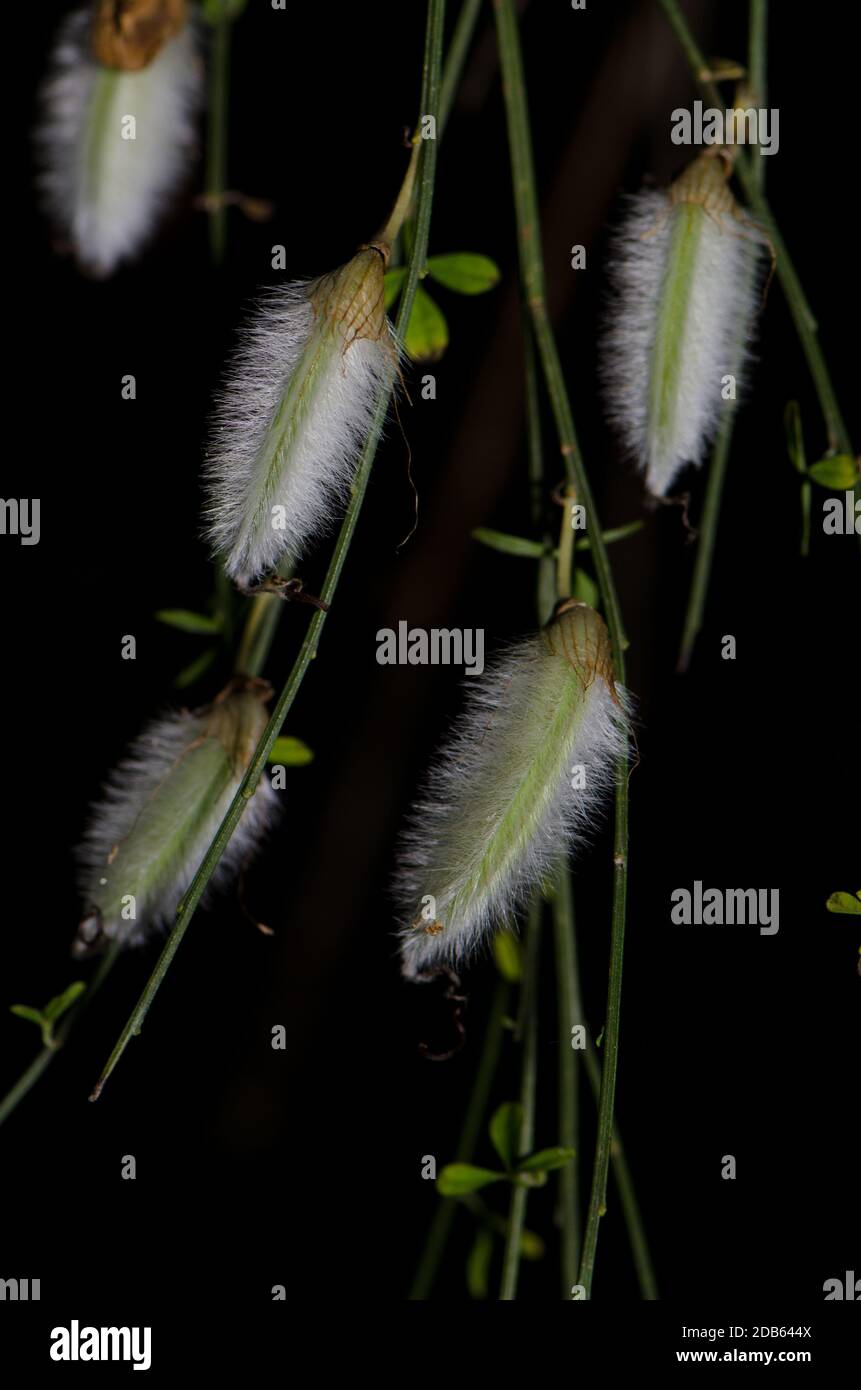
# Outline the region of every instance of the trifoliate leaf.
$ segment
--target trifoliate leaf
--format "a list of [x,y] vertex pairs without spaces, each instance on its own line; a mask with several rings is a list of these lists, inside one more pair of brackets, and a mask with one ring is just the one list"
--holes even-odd
[[53,1022],[60,1018],[86,989],[85,981],[78,980],[69,985],[65,991],[51,999],[43,1010],[44,1017]]
[[472,538],[492,549],[505,553],[532,559],[538,559],[547,553],[547,548],[542,542],[485,528],[477,528],[471,532]]
[[479,1229],[466,1263],[466,1278],[467,1288],[471,1298],[481,1300],[488,1298],[490,1264],[493,1251],[493,1237],[487,1229]]
[[161,610],[155,613],[155,619],[164,624],[188,633],[203,634],[211,635],[220,632],[220,623],[218,619],[208,615],[181,609],[175,610]]
[[463,1163],[454,1163],[444,1167],[439,1176],[436,1184],[438,1192],[444,1196],[459,1196],[476,1190],[492,1183],[505,1180],[505,1174]]
[[576,1156],[576,1150],[561,1146],[556,1146],[538,1151],[524,1159],[518,1160],[517,1169],[519,1173],[547,1172],[563,1167]]
[[849,455],[842,454],[824,458],[811,465],[808,471],[810,477],[821,486],[828,489],[839,491],[851,488],[858,481],[858,468],[854,459]]
[[851,893],[841,891],[831,894],[826,902],[826,906],[829,911],[835,913],[857,915],[861,914],[861,889],[855,897]]
[[397,299],[401,291],[406,274],[406,267],[393,267],[385,272],[384,281],[384,304],[387,311]]
[[519,1138],[523,1119],[523,1106],[516,1102],[508,1102],[501,1105],[495,1112],[490,1121],[489,1130],[491,1141],[507,1171],[513,1170],[517,1157],[520,1142]]
[[282,736],[275,740],[268,756],[268,762],[288,766],[304,766],[313,761],[314,753],[302,740],[289,736]]
[[453,253],[445,255],[431,257],[427,262],[427,273],[435,280],[450,290],[469,295],[483,293],[494,287],[500,280],[500,270],[491,259],[481,254],[469,253]]
[[420,285],[417,290],[405,336],[405,347],[410,358],[415,361],[434,361],[441,357],[449,342],[448,326],[444,315],[436,303]]

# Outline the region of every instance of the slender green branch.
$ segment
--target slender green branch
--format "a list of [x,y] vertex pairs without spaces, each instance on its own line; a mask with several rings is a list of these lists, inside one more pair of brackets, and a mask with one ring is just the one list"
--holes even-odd
[[[538,971],[542,907],[540,895],[536,894],[530,908],[526,932],[521,993],[519,1028],[522,1051],[520,1098],[522,1117],[518,1141],[518,1156],[528,1154],[533,1147],[537,1066]],[[500,1301],[513,1301],[516,1297],[528,1192],[528,1187],[515,1183],[512,1188],[503,1261]]]
[[448,122],[455,96],[461,80],[466,59],[483,0],[463,0],[453,32],[450,39],[441,81],[438,124],[439,135]]
[[716,540],[722,498],[736,415],[734,409],[722,422],[711,456],[702,515],[698,527],[694,568],[676,670],[681,673],[688,669],[693,649],[702,626]]
[[[375,410],[369,435],[359,459],[348,508],[339,532],[320,595],[327,608],[314,611],[298,655],[238,789],[179,907],[174,925],[154,969],[111,1054],[90,1099],[96,1099],[132,1039],[139,1031],[216,867],[265,768],[269,752],[282,727],[313,657],[339,582],[360,513],[389,401],[389,394],[383,394]],[[422,141],[417,184],[415,240],[400,301],[396,329],[400,336],[405,331],[427,250],[436,165],[437,141]],[[420,114],[438,114],[442,35],[445,0],[429,0]]]
[[[719,522],[723,491],[735,424],[735,409],[731,408],[722,423],[712,451],[702,515],[699,522],[695,562],[676,670],[681,673],[687,670],[703,621]],[[759,108],[765,104],[766,73],[767,0],[750,0],[749,18],[748,79],[753,104]],[[752,157],[751,176],[759,194],[763,193],[766,161],[758,149]]]
[[[829,447],[851,454],[852,447],[817,334],[817,324],[773,214],[760,188],[750,159],[739,150],[734,167],[750,205],[768,235],[776,262],[776,275],[786,298],[818,397],[828,436]],[[722,100],[718,89],[707,76],[707,63],[690,30],[676,0],[658,0],[679,42],[694,77],[710,104],[721,107]]]
[[561,1270],[563,1297],[568,1297],[577,1280],[580,1251],[579,1173],[581,1163],[578,1132],[579,1107],[578,1090],[579,1067],[571,1036],[572,1027],[582,1022],[574,938],[574,924],[570,872],[566,864],[559,873],[553,900],[553,914],[559,1030],[559,1144],[575,1149],[576,1159],[559,1170],[558,1176],[562,1225]]
[[[557,950],[557,965],[560,1007],[560,1045],[575,1056],[573,1049],[566,1047],[573,1025],[587,1026],[580,990],[576,943],[575,916],[570,872],[564,867],[560,872],[552,901]],[[645,1301],[657,1300],[658,1292],[648,1244],[631,1175],[618,1126],[614,1124],[611,1151],[612,1166],[642,1296]],[[582,1060],[597,1105],[601,1089],[601,1065],[587,1029],[587,1046],[582,1051]],[[577,1265],[563,1245],[563,1282],[566,1295],[577,1281]],[[567,1168],[560,1170],[560,1179],[567,1172]],[[568,1143],[563,1133],[559,1141]]]
[[[567,474],[585,511],[595,569],[611,639],[616,679],[623,683],[625,637],[607,552],[586,471],[582,463],[564,377],[546,304],[536,183],[522,61],[514,0],[494,0],[509,138],[522,284],[531,317]],[[627,884],[628,800],[628,758],[621,758],[615,769],[614,877],[604,1065],[595,1160],[579,1281],[590,1291],[599,1221],[604,1205],[610,1157],[618,1050]]]
[[[504,1033],[504,1020],[508,1012],[511,994],[510,986],[501,977],[496,984],[476,1075],[470,1095],[456,1152],[456,1162],[467,1163],[472,1161],[483,1124],[500,1055]],[[410,1301],[422,1301],[428,1298],[436,1278],[458,1205],[457,1198],[441,1198],[438,1204],[409,1295]]]
[[[747,80],[752,104],[757,109],[765,109],[767,97],[767,70],[766,66],[768,19],[768,0],[750,0],[749,8]],[[753,158],[752,176],[759,192],[764,191],[766,161],[758,148]]]
[[212,38],[209,65],[208,120],[206,162],[206,191],[209,220],[210,246],[213,261],[217,266],[223,262],[227,241],[227,209],[224,199],[226,187],[228,135],[229,79],[232,20],[222,16],[211,24]]

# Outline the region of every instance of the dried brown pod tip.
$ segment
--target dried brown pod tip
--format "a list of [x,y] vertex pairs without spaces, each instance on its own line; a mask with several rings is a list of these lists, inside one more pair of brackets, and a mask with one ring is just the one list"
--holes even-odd
[[181,30],[187,19],[187,0],[96,0],[92,37],[92,53],[97,62],[104,66],[130,71],[137,71],[147,67],[166,42]]

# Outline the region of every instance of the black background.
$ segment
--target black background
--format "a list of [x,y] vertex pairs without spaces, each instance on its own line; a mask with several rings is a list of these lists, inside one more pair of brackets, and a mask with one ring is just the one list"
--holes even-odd
[[[414,369],[400,411],[420,500],[418,533],[398,551],[413,518],[404,439],[390,424],[330,621],[287,726],[317,751],[313,766],[290,773],[284,823],[245,885],[252,910],[276,929],[271,940],[254,931],[231,894],[196,919],[146,1023],[97,1106],[86,1097],[155,959],[156,944],[125,957],[61,1055],[0,1133],[6,1199],[0,1277],[37,1277],[65,1318],[137,1321],[145,1304],[169,1319],[203,1290],[267,1307],[273,1283],[294,1300],[388,1302],[405,1298],[435,1201],[420,1156],[453,1156],[495,973],[488,963],[469,972],[466,1048],[446,1065],[424,1062],[416,1044],[446,1024],[440,1002],[398,978],[388,888],[396,832],[420,772],[460,701],[457,669],[377,666],[375,632],[405,617],[412,625],[485,627],[488,649],[533,625],[533,567],[470,541],[475,525],[525,531],[527,502],[515,244],[503,113],[489,7],[440,153],[431,251],[482,250],[502,266],[501,286],[480,300],[438,293],[452,328],[433,403],[422,401]],[[829,892],[861,887],[856,818],[858,542],[814,529],[811,558],[800,559],[798,487],[784,448],[784,403],[800,400],[810,458],[827,446],[815,398],[778,285],[768,299],[751,398],[739,415],[705,627],[688,676],[673,673],[692,562],[678,508],[664,508],[612,554],[629,636],[629,683],[638,698],[640,763],[632,779],[631,873],[618,1106],[665,1300],[821,1310],[823,1281],[861,1267],[857,1220],[857,925],[823,909]],[[231,213],[228,264],[212,269],[204,214],[191,208],[203,168],[142,260],[100,284],[56,254],[33,196],[29,131],[58,9],[40,5],[19,16],[12,253],[6,258],[8,385],[3,495],[42,497],[41,545],[3,539],[5,832],[0,1084],[11,1084],[35,1052],[35,1031],[5,1011],[10,1002],[42,1003],[83,971],[66,954],[78,916],[72,852],[102,777],[147,717],[172,697],[171,678],[201,648],[151,619],[158,607],[204,607],[213,581],[199,526],[199,475],[209,404],[235,329],[258,285],[272,282],[271,246],[285,244],[289,277],[319,273],[343,261],[381,222],[403,172],[402,132],[417,111],[424,6],[290,4],[285,14],[255,0],[235,30],[229,183],[276,205],[268,225]],[[523,22],[550,296],[585,457],[605,525],[642,515],[642,491],[603,424],[595,379],[606,243],[622,190],[671,177],[688,156],[669,143],[669,111],[694,97],[683,61],[655,4],[614,2],[574,13],[562,0],[533,0]],[[857,439],[857,262],[848,210],[855,54],[842,5],[773,6],[769,104],[780,109],[780,153],[768,161],[769,197],[803,276],[850,428]],[[670,926],[670,892],[693,883],[780,889],[780,933]],[[587,1015],[601,1027],[606,983],[611,848],[605,834],[576,870]],[[614,1191],[599,1243],[594,1306],[638,1298]],[[548,933],[539,1040],[539,1141],[554,1143],[556,1020]],[[522,1299],[557,1298],[552,1184],[530,1199],[528,1224],[549,1238],[546,1261],[521,1269]],[[707,52],[744,56],[745,5],[687,6]],[[310,610],[286,606],[268,674],[279,685],[296,653]],[[461,1302],[471,1221],[460,1217],[435,1296]],[[515,1096],[516,1054],[505,1052],[493,1100]],[[545,437],[549,483],[562,475],[549,418]],[[325,544],[302,571],[312,592],[325,571]],[[570,270],[570,246],[587,245],[587,271]],[[273,1024],[287,1026],[287,1052],[270,1049]],[[136,374],[137,401],[120,400],[123,374]],[[137,661],[120,659],[121,636],[137,636]],[[736,635],[737,661],[720,659],[722,634]],[[137,1181],[120,1180],[122,1155],[136,1155]],[[191,693],[200,702],[218,690],[218,671]],[[719,1177],[725,1153],[739,1162],[736,1182]],[[691,479],[693,518],[703,496],[700,476]],[[583,1132],[585,1184],[593,1135]]]

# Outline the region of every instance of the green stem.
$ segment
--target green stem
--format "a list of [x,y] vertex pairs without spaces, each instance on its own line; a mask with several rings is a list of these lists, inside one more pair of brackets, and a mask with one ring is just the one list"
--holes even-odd
[[217,266],[223,262],[227,243],[227,208],[224,201],[227,169],[229,82],[230,50],[232,22],[225,18],[221,18],[212,24],[212,40],[209,61],[208,124],[206,162],[206,188],[209,216],[210,248],[213,261]]
[[[735,411],[733,407],[723,422],[714,445],[710,462],[703,511],[699,522],[695,562],[676,670],[681,674],[688,669],[695,644],[702,626],[710,580],[724,486],[735,422]],[[748,62],[748,80],[754,105],[763,108],[765,100],[766,70],[767,0],[750,0]],[[758,149],[752,156],[750,176],[759,196],[764,191],[765,159]]]
[[[624,682],[624,652],[626,641],[607,552],[586,471],[582,463],[561,364],[547,310],[535,174],[521,53],[514,0],[494,0],[509,138],[522,284],[531,318],[569,482],[575,486],[578,501],[584,506],[595,568],[612,644],[616,681]],[[586,1227],[580,1281],[590,1290],[600,1216],[603,1212],[611,1148],[619,1034],[627,881],[628,803],[628,764],[625,756],[615,765],[614,876],[605,1052],[595,1160]]]
[[[751,207],[767,233],[776,262],[776,274],[788,304],[821,408],[830,447],[852,455],[852,447],[817,334],[817,324],[772,212],[759,185],[751,160],[740,150],[735,158],[735,169]],[[719,107],[723,105],[719,90],[704,74],[707,70],[706,61],[687,24],[676,0],[658,0],[681,46],[693,75],[709,104]]]
[[811,529],[812,485],[808,478],[801,483],[801,508],[802,520],[801,543],[801,555],[805,558],[809,557],[810,551]]
[[[765,109],[767,96],[767,73],[766,66],[768,19],[768,0],[750,0],[749,7],[747,81],[753,106],[758,109]],[[763,193],[765,180],[766,158],[758,148],[753,158],[752,176],[759,192]]]
[[[559,875],[552,901],[558,960],[561,1045],[565,1048],[570,1038],[571,1027],[577,1025],[587,1026],[580,990],[573,895],[569,870],[563,869]],[[611,1149],[611,1162],[642,1296],[645,1301],[658,1300],[657,1286],[641,1214],[618,1126],[614,1124]],[[601,1065],[587,1029],[587,1045],[581,1054],[586,1074],[597,1105],[601,1089]],[[577,1280],[577,1263],[564,1253],[563,1258],[564,1290],[567,1296]],[[560,1170],[560,1179],[567,1173],[568,1168]],[[569,1142],[560,1134],[561,1143]]]
[[460,83],[467,55],[483,0],[463,0],[449,43],[441,82],[438,123],[438,134],[441,135],[450,115],[457,89]]
[[[139,1033],[147,1014],[214,871],[265,768],[269,752],[279,733],[313,658],[336,591],[360,513],[389,402],[388,392],[377,403],[367,441],[361,453],[346,514],[339,532],[320,595],[327,608],[314,611],[298,655],[238,789],[179,907],[174,925],[154,969],[111,1054],[90,1099],[97,1099],[133,1036]],[[399,337],[404,333],[427,252],[437,153],[437,140],[422,141],[417,180],[417,204],[415,240],[400,301],[396,327]],[[429,0],[420,114],[437,114],[439,102],[442,33],[446,0]]]
[[581,1236],[579,1206],[579,1185],[580,1155],[578,1139],[578,1056],[572,1045],[571,1032],[573,1026],[582,1023],[575,948],[572,894],[568,865],[560,870],[553,900],[553,914],[560,1045],[559,1078],[559,1144],[576,1150],[575,1160],[561,1168],[558,1175],[562,1222],[561,1267],[563,1297],[568,1297],[577,1281]]
[[[520,1098],[522,1117],[518,1141],[518,1155],[526,1155],[533,1149],[537,1066],[537,999],[541,912],[541,898],[537,893],[530,907],[524,953],[519,1027],[522,1051]],[[529,1188],[515,1183],[512,1187],[503,1262],[500,1301],[513,1301],[516,1295],[527,1201]]]
[[[482,1126],[499,1060],[504,1032],[504,1020],[508,1012],[511,993],[509,985],[500,978],[496,984],[484,1038],[476,1077],[472,1088],[456,1153],[456,1162],[468,1163],[472,1161]],[[454,1198],[441,1198],[438,1204],[409,1295],[411,1301],[427,1300],[434,1284],[459,1202]]]
[[702,626],[714,552],[723,491],[734,426],[735,414],[734,409],[726,417],[719,430],[710,462],[702,515],[698,527],[694,569],[676,671],[683,674],[688,668],[695,643]]

